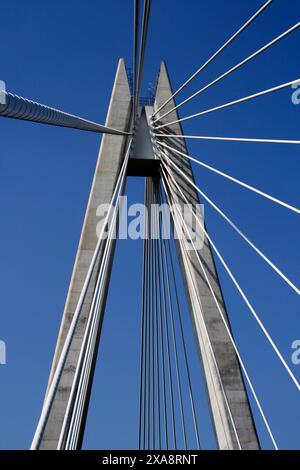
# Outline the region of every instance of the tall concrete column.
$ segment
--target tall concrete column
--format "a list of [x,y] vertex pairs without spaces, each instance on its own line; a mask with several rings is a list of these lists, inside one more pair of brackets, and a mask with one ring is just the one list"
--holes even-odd
[[[96,215],[97,207],[101,204],[110,203],[114,188],[124,156],[126,137],[111,135],[103,135],[93,181],[89,198],[74,266],[55,351],[49,382],[50,383],[75,311],[83,285],[97,242],[96,227],[100,220]],[[73,380],[86,325],[87,317],[91,304],[98,270],[96,267],[85,300],[81,315],[62,376],[56,396],[42,440],[41,449],[56,449]],[[122,58],[119,62],[106,121],[106,125],[120,130],[129,131],[131,112],[131,96],[124,62]],[[108,288],[110,273],[110,268],[105,283],[105,292]],[[105,303],[105,298],[101,308],[101,318],[103,318]],[[98,269],[101,258],[101,252],[98,261]],[[102,319],[99,328],[101,329]]]
[[[184,249],[177,242],[177,249],[183,276],[200,357],[202,361],[210,405],[217,441],[220,449],[238,449],[237,441],[224,396],[224,390],[226,395],[237,433],[242,449],[258,449],[259,445],[246,391],[240,369],[235,352],[211,292],[201,270],[195,252]],[[207,273],[209,281],[225,317],[228,321],[225,305],[218,278],[209,242],[205,236],[203,247],[198,253]],[[158,109],[172,94],[170,83],[165,64],[162,63],[159,77],[154,110]],[[174,172],[175,178],[185,196],[194,207],[199,203],[198,194],[178,171],[177,175],[171,164],[169,164],[170,171]],[[194,181],[193,175],[189,160],[173,152],[166,150],[168,155],[185,173],[190,179]],[[169,145],[186,154],[187,152],[184,140],[175,138],[168,138]],[[180,123],[162,129],[171,134],[182,134]],[[165,123],[178,120],[176,109],[160,122]],[[175,106],[173,99],[161,110],[160,116]],[[175,199],[178,204],[183,205],[184,201],[179,191],[175,192]],[[214,361],[207,337],[207,332],[211,342],[216,362]],[[183,263],[184,255],[183,250],[187,256],[187,266]],[[191,284],[190,274],[194,280]],[[170,177],[169,184],[173,184]]]

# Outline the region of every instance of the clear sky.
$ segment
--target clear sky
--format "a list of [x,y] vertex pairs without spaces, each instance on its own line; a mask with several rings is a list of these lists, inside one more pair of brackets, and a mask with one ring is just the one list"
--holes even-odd
[[[7,344],[7,365],[0,367],[0,449],[28,448],[39,416],[100,142],[99,135],[2,118],[0,122],[0,200],[1,222],[0,265],[0,338]],[[63,1],[11,0],[1,5],[0,51],[0,79],[6,81],[7,91],[104,123],[118,59],[123,56],[128,66],[132,66],[132,1],[67,0]],[[137,441],[138,332],[140,309],[141,242],[121,241],[117,248],[84,446],[88,448],[135,448]],[[162,59],[166,60],[174,90],[191,74],[263,4],[262,0],[240,1],[153,0],[144,79],[144,95],[150,82],[154,82]],[[299,423],[300,418],[299,393],[268,344],[221,266],[219,273],[236,340],[258,393],[280,448],[300,448]],[[291,343],[300,337],[299,298],[206,204],[206,221],[212,237],[235,273],[296,376],[300,379],[300,365],[293,365]],[[193,171],[200,186],[295,283],[299,285],[299,216],[196,166]],[[188,141],[188,148],[191,154],[284,200],[299,207],[299,146]],[[292,104],[292,89],[286,90],[187,122],[183,129],[188,134],[293,139],[299,139],[300,107]],[[299,64],[300,29],[236,73],[182,108],[179,115],[184,116],[300,77]],[[293,25],[300,20],[299,0],[274,0],[273,4],[202,74],[179,97],[183,99]],[[142,201],[143,180],[130,180],[127,189],[130,201]],[[254,404],[253,411],[263,449],[272,447]],[[205,448],[213,448],[213,440],[206,426],[208,417],[198,417]]]

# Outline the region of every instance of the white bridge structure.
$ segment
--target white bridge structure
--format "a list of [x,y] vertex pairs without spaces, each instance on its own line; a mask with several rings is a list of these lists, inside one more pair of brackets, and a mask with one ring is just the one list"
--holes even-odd
[[[139,421],[137,425],[137,449],[190,449],[190,433],[201,450],[201,421],[196,398],[198,393],[190,373],[188,352],[174,266],[174,252],[178,258],[199,359],[202,366],[213,427],[219,449],[238,450],[261,449],[246,389],[246,384],[260,413],[275,449],[279,446],[233,336],[214,259],[221,263],[286,373],[300,392],[300,385],[290,366],[241,285],[207,229],[202,216],[196,209],[200,203],[211,206],[243,240],[289,287],[292,295],[299,295],[299,288],[222,209],[194,180],[198,165],[236,185],[292,212],[299,214],[298,208],[204,162],[196,155],[190,155],[187,146],[189,139],[204,141],[241,141],[250,145],[276,143],[280,145],[299,145],[300,141],[293,140],[248,137],[203,135],[184,135],[181,123],[207,115],[276,92],[299,82],[300,77],[292,77],[288,83],[274,83],[270,88],[182,117],[178,113],[184,105],[292,34],[300,27],[300,21],[183,100],[179,100],[180,93],[249,27],[255,27],[255,20],[272,6],[272,0],[266,2],[211,56],[175,92],[171,85],[166,63],[161,63],[153,100],[146,103],[140,98],[152,0],[134,0],[133,76],[131,88],[123,58],[119,60],[105,124],[99,124],[3,91],[5,102],[0,104],[0,116],[99,133],[103,135],[60,329],[42,410],[32,443],[31,449],[80,449],[82,445],[104,315],[108,289],[112,268],[119,220],[118,203],[125,190],[127,176],[145,178],[145,205],[149,210],[145,220],[145,235],[143,251],[142,290],[136,301],[141,301],[140,336],[139,403]],[[171,213],[172,229],[176,251],[171,249],[170,241],[163,236],[164,215],[158,208],[160,204],[168,204]],[[97,236],[97,208],[104,203],[111,204]],[[191,234],[191,225],[203,237],[200,249]],[[191,224],[184,219],[183,208],[188,204],[191,209]],[[188,406],[192,417],[192,426],[187,426],[186,411]],[[189,392],[187,397],[183,392],[184,380]]]

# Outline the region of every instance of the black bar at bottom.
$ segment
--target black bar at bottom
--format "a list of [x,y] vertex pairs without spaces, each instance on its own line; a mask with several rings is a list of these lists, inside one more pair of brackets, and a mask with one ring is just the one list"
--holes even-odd
[[75,466],[92,465],[96,468],[100,466],[116,465],[120,465],[126,468],[136,468],[142,465],[188,465],[192,466],[218,464],[223,466],[227,463],[247,463],[247,465],[260,464],[286,468],[286,464],[299,462],[300,455],[300,451],[188,451],[112,451],[104,451],[0,451],[0,464],[3,469],[5,464],[28,464],[46,461],[47,465],[56,462],[70,464]]

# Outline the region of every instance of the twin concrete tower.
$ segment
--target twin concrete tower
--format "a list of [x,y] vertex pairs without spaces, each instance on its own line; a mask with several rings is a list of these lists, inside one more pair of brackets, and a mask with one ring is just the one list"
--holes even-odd
[[[243,380],[235,352],[207,282],[198,268],[198,261],[195,251],[187,251],[183,254],[184,247],[178,243],[176,247],[179,259],[200,358],[203,368],[213,423],[219,449],[258,449],[259,445]],[[68,332],[97,242],[96,226],[99,221],[96,212],[98,206],[105,203],[110,203],[124,157],[128,136],[103,135],[79,244],[51,369],[48,387],[51,381]],[[72,385],[95,287],[97,275],[97,268],[91,280],[77,327],[59,385],[41,442],[40,449],[56,449],[60,434]],[[118,66],[105,126],[129,132],[132,116],[132,99],[124,62],[121,58]],[[151,141],[149,137],[149,107],[141,109],[137,135],[134,138],[134,150],[128,164],[128,176],[152,176],[158,169],[160,161],[152,157],[153,149],[149,148]],[[226,319],[227,315],[210,246],[206,238],[204,245],[198,253],[207,271],[210,284]],[[161,63],[154,105],[154,110],[159,108],[172,94],[171,87],[165,64]],[[184,201],[181,193],[176,193],[176,203],[182,205],[187,201],[194,206],[199,203],[197,192],[181,177],[175,173],[174,177],[177,181],[185,197]],[[192,181],[193,174],[188,160],[166,151],[169,158],[174,160]],[[101,319],[98,329],[98,343],[100,338],[106,299],[105,295],[100,306]],[[187,154],[184,140],[177,139],[175,148]],[[180,124],[173,124],[168,130],[172,134],[182,134]],[[162,114],[174,107],[175,103],[172,99],[163,109]],[[104,282],[107,293],[111,269],[108,269]],[[173,121],[178,119],[176,110],[169,114],[168,120]],[[112,267],[114,250],[112,249],[109,262]],[[91,390],[93,377],[90,377],[88,394]],[[86,402],[84,413],[86,418],[88,408]],[[93,360],[96,361],[97,346]]]

